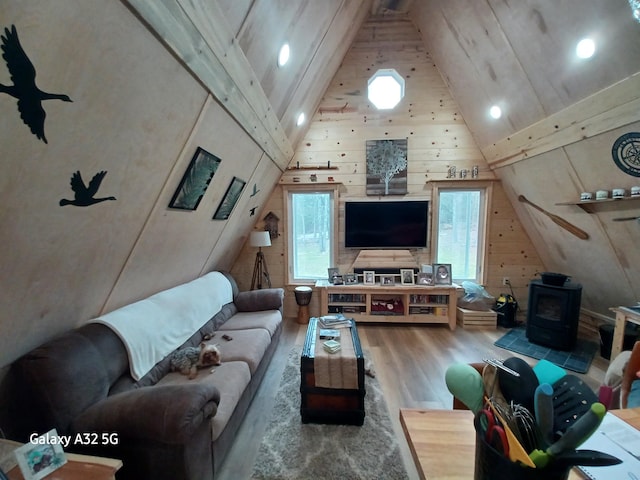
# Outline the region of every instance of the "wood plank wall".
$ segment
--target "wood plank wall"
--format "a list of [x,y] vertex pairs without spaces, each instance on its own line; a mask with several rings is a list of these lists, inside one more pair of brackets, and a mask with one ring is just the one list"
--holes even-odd
[[[366,180],[365,145],[367,140],[407,138],[408,142],[408,193],[404,198],[431,199],[432,182],[446,180],[449,168],[455,165],[457,172],[469,170],[478,165],[480,180],[494,181],[494,191],[490,208],[489,251],[486,288],[492,295],[511,292],[501,284],[503,276],[510,277],[514,294],[522,306],[526,306],[528,283],[543,266],[534,246],[523,229],[500,183],[495,178],[484,159],[417,30],[406,16],[390,19],[373,17],[364,23],[323,98],[306,135],[296,149],[290,168],[298,166],[306,168],[286,170],[258,218],[256,229],[264,229],[264,215],[271,211],[280,218],[280,236],[264,251],[273,285],[286,287],[285,316],[295,317],[297,310],[292,285],[286,285],[286,271],[285,246],[287,229],[284,206],[283,187],[317,184],[340,183],[340,229],[343,223],[344,200],[373,199],[365,194]],[[377,111],[366,99],[367,80],[379,69],[394,68],[406,81],[405,97],[397,107],[390,111]],[[246,245],[232,270],[242,288],[249,288],[256,250]],[[344,231],[339,231],[338,267],[346,273],[359,252],[343,248]],[[433,262],[431,248],[412,250],[417,264]],[[310,309],[312,315],[319,315],[319,299],[313,296]],[[338,169],[326,170],[327,164]]]

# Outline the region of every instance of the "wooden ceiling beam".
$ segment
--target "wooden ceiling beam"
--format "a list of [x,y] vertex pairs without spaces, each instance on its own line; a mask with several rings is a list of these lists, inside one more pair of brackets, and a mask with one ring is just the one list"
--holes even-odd
[[500,168],[597,135],[635,122],[640,120],[640,73],[631,76],[580,101],[516,133],[493,144],[481,149],[491,169]]
[[267,154],[283,172],[293,156],[293,148],[284,130],[247,59],[225,22],[226,17],[216,2],[191,2],[187,0],[126,0],[131,7],[147,24],[172,52],[192,73]]

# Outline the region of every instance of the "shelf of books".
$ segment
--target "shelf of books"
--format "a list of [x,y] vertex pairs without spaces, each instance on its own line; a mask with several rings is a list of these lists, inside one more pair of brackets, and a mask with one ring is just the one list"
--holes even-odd
[[390,286],[357,284],[343,285],[334,285],[322,280],[316,284],[320,294],[321,315],[334,314],[342,314],[359,322],[418,323],[436,323],[447,324],[451,330],[456,329],[456,317],[457,285],[430,286],[416,285],[396,285]]

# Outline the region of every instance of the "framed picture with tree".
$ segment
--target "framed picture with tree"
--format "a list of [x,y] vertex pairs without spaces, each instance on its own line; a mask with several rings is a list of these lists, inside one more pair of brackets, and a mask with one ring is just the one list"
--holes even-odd
[[366,195],[403,195],[407,193],[407,139],[399,139],[395,140],[370,140],[366,142]]

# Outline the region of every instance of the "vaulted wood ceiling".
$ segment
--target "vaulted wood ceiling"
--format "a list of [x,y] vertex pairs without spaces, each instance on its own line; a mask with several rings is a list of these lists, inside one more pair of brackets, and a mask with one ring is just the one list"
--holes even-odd
[[[312,114],[363,20],[370,15],[408,15],[419,30],[436,64],[457,101],[480,147],[497,160],[502,155],[491,150],[495,144],[617,83],[630,78],[640,70],[640,26],[633,20],[627,0],[566,0],[562,2],[482,0],[422,0],[347,0],[282,2],[222,0],[201,5],[181,0],[148,3],[143,0],[127,0],[174,51],[229,109],[280,166],[285,165],[303,132],[294,125],[297,112]],[[593,37],[597,45],[596,55],[588,61],[579,61],[575,55],[575,47],[580,38]],[[292,45],[292,62],[284,69],[278,69],[275,60],[279,48],[285,40]],[[501,105],[505,115],[498,121],[490,120],[487,113],[492,104]],[[634,118],[634,114],[615,112],[621,126]],[[624,95],[618,102],[629,103],[633,98]],[[515,148],[532,148],[531,144],[522,143]],[[556,131],[569,125],[553,125]]]

